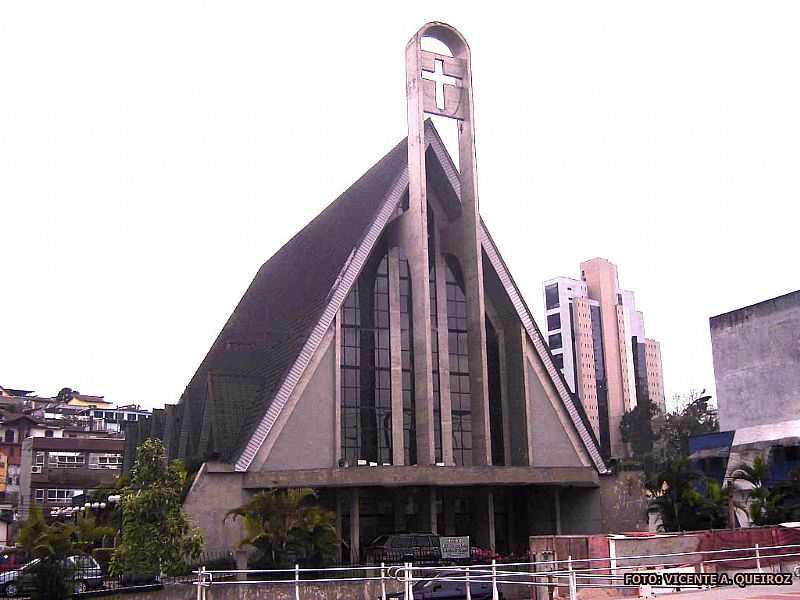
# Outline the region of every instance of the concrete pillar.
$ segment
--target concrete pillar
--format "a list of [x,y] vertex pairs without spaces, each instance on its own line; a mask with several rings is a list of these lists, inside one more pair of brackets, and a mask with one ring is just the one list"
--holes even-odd
[[495,551],[496,546],[495,538],[494,500],[492,490],[488,488],[479,488],[473,491],[472,499],[473,529],[475,533],[475,543],[478,547]]
[[359,488],[352,488],[350,491],[350,505],[349,509],[350,533],[350,560],[351,564],[359,564],[361,559],[360,554],[360,527],[359,518],[360,514],[359,499]]
[[449,374],[450,370],[449,359],[446,278],[445,262],[441,250],[441,241],[438,235],[435,239],[435,259],[434,264],[436,271],[437,321],[439,367],[442,440],[442,459],[446,466],[454,466],[452,426],[452,409],[450,391],[450,381]]
[[[237,549],[234,553],[236,569],[242,571],[247,570],[248,566],[248,550]],[[247,580],[247,574],[245,573],[237,573],[237,580]]]
[[392,461],[394,465],[403,465],[405,457],[404,448],[403,413],[402,382],[402,371],[400,295],[399,250],[397,246],[392,246],[388,252],[388,262],[390,329],[390,364],[392,419]]
[[442,492],[443,503],[444,533],[447,536],[456,536],[456,498],[453,490],[449,489],[443,489]]
[[334,422],[333,426],[334,454],[333,468],[338,467],[342,458],[341,427],[341,404],[341,334],[342,312],[340,307],[334,322]]
[[405,531],[407,529],[406,524],[406,494],[403,488],[396,490],[392,497],[393,502],[394,524],[394,531],[399,532]]
[[[342,516],[345,509],[345,502],[343,490],[337,489],[335,493],[336,497],[335,531],[337,540],[343,540]],[[337,542],[336,558],[337,564],[342,564],[342,544]]]
[[555,531],[556,535],[561,535],[562,532],[561,527],[561,500],[560,495],[561,489],[558,487],[554,487],[554,504],[555,526]]
[[420,528],[421,532],[428,532],[437,533],[436,493],[436,489],[431,487],[420,488],[417,505],[418,507]]

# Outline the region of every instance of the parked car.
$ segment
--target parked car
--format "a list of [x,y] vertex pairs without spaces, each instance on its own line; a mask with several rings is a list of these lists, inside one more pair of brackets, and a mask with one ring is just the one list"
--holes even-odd
[[[466,591],[465,572],[456,570],[451,571],[447,570],[424,576],[414,583],[412,587],[413,600],[457,600],[466,599]],[[492,600],[492,588],[491,581],[484,579],[474,579],[470,579],[470,591],[472,600]],[[404,592],[387,594],[387,599],[400,600],[404,599]],[[503,595],[499,592],[499,599],[503,600]]]
[[441,558],[440,540],[438,535],[429,533],[403,533],[379,536],[368,545],[365,552],[365,558],[368,563],[376,564],[382,562],[400,562],[405,561],[424,562],[438,562]]
[[0,554],[0,572],[3,572],[15,569],[18,566],[16,554],[5,552],[2,554]]
[[[82,593],[92,589],[97,589],[103,586],[103,578],[100,566],[91,556],[74,555],[64,559],[62,563],[69,573],[68,577],[74,593]],[[36,585],[35,568],[39,563],[41,559],[35,559],[15,570],[0,573],[0,595],[12,597],[28,593],[34,590]]]

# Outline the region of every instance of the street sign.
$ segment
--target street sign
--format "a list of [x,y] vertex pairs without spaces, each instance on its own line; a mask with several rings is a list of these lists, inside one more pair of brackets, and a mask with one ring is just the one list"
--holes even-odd
[[470,551],[469,536],[455,536],[453,537],[440,537],[440,541],[441,555],[443,559],[463,559],[470,558]]

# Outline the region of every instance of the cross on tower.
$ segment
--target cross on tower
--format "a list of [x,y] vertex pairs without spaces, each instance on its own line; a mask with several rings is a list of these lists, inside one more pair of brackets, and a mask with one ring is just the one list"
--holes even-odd
[[436,93],[436,105],[440,110],[444,110],[445,106],[445,100],[444,85],[450,85],[456,87],[457,78],[445,75],[444,70],[444,64],[443,60],[435,59],[433,72],[423,70],[421,75],[423,79],[434,81]]

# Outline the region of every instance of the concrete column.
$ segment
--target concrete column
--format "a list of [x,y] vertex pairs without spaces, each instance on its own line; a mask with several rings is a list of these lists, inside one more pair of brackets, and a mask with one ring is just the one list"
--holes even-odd
[[442,445],[442,454],[443,462],[448,466],[454,466],[453,449],[452,422],[452,409],[450,391],[450,373],[447,316],[446,274],[444,258],[441,252],[441,243],[438,235],[436,237],[435,258],[438,334],[439,367],[441,410]]
[[475,532],[475,542],[478,547],[489,549],[494,552],[496,547],[495,539],[494,499],[491,489],[487,488],[479,488],[474,491],[472,498],[473,528]]
[[556,535],[561,535],[562,532],[561,527],[561,501],[560,495],[561,489],[558,487],[554,487],[554,505],[555,527],[555,531]]
[[[234,553],[236,569],[242,571],[247,570],[248,566],[248,550],[238,549]],[[246,580],[247,577],[247,573],[238,573],[236,578],[239,580]]]
[[359,499],[359,488],[352,488],[350,491],[350,508],[349,512],[350,530],[350,560],[351,564],[360,564],[360,525],[359,518],[360,514]]
[[420,525],[422,532],[428,532],[437,533],[436,495],[436,489],[432,487],[420,488],[418,499],[418,505]]
[[[336,503],[335,526],[336,539],[341,541],[343,539],[342,516],[345,508],[343,494],[342,490],[336,489]],[[342,564],[342,544],[337,542],[336,558],[337,564]]]
[[527,356],[527,334],[521,325],[520,330],[519,347],[522,367],[523,397],[524,417],[527,452],[527,464],[531,466],[535,466],[534,441],[534,422],[535,417],[533,408],[534,404],[532,395]]
[[443,489],[442,492],[443,501],[444,533],[447,536],[456,536],[456,512],[455,508],[456,501],[453,490],[449,489]]
[[397,532],[405,531],[407,529],[406,524],[406,515],[405,511],[406,507],[406,493],[402,488],[395,491],[392,497],[393,502],[394,524],[394,530]]
[[390,327],[391,381],[392,429],[392,461],[394,465],[403,465],[405,456],[404,450],[402,379],[402,370],[400,296],[399,250],[397,246],[392,246],[388,252],[388,263]]
[[340,459],[342,458],[341,429],[341,333],[342,311],[341,308],[337,313],[334,323],[334,406],[334,429],[333,433],[334,447],[334,461],[333,468],[338,467]]

